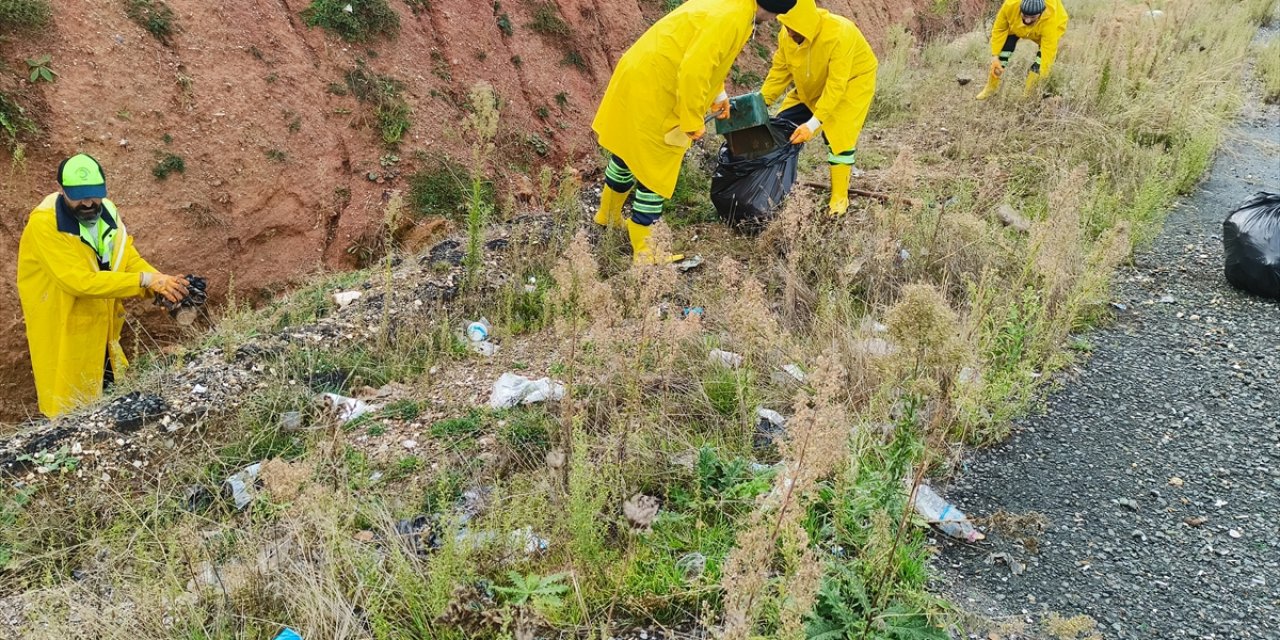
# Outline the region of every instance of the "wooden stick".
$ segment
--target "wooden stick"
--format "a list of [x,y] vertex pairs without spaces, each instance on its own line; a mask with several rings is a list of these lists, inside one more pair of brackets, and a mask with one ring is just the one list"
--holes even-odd
[[[896,202],[902,203],[912,207],[919,206],[920,202],[913,198],[888,194],[879,192],[856,188],[852,188],[848,191],[851,195],[876,199],[881,202],[886,204]],[[807,181],[801,183],[802,186],[819,189],[829,190],[831,186],[819,182]]]

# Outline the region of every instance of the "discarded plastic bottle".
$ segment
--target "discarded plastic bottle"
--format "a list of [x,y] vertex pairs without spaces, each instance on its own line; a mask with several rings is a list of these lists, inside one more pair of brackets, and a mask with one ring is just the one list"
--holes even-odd
[[985,535],[975,528],[964,513],[944,499],[927,485],[922,484],[917,487],[913,501],[916,512],[925,518],[949,536],[972,543],[984,539]]
[[296,632],[289,628],[285,628],[278,634],[274,640],[302,640],[301,636]]
[[469,324],[466,329],[467,335],[472,342],[483,342],[487,340],[490,334],[490,325],[487,318],[481,317],[478,321],[474,321]]

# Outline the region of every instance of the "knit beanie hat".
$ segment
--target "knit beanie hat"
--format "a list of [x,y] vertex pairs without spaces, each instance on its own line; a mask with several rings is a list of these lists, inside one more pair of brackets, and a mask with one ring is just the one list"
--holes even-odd
[[[779,14],[785,14],[796,6],[796,0],[757,0],[758,6],[772,13]],[[1041,0],[1042,5],[1044,0]]]
[[1020,8],[1022,14],[1027,15],[1040,15],[1046,10],[1046,4],[1045,0],[1022,0]]

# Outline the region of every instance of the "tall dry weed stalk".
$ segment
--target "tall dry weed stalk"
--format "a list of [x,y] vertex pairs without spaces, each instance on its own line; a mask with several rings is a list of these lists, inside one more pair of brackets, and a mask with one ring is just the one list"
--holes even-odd
[[807,241],[812,237],[818,213],[815,199],[806,190],[797,190],[786,200],[782,210],[761,240],[761,246],[770,248],[781,253],[783,257],[778,266],[782,279],[782,312],[790,328],[800,328],[810,317],[817,301],[815,292],[809,281],[808,254],[815,249]]
[[1048,311],[1052,313],[1065,303],[1067,295],[1080,276],[1085,266],[1082,260],[1084,238],[1084,231],[1081,219],[1081,200],[1086,188],[1086,167],[1080,166],[1067,173],[1050,192],[1047,218],[1032,229],[1030,250],[1035,268],[1043,284],[1044,298]]
[[585,332],[589,335],[605,331],[621,322],[610,286],[600,279],[596,262],[591,250],[590,242],[585,231],[580,230],[576,234],[561,259],[552,270],[552,277],[556,285],[549,294],[555,318],[554,325],[561,339],[578,340]]
[[[847,460],[850,434],[844,399],[846,373],[834,351],[828,350],[818,361],[811,379],[813,389],[797,391],[792,407],[794,415],[787,423],[788,436],[778,444],[782,461],[771,492],[761,497],[746,527],[739,532],[735,547],[726,559],[722,582],[724,593],[724,622],[719,636],[724,640],[741,640],[751,637],[766,599],[776,598],[781,606],[783,630],[786,637],[803,638],[803,620],[813,606],[822,577],[821,564],[812,549],[802,523],[805,510],[815,496],[821,480],[834,474]],[[771,583],[769,576],[776,571],[781,574],[775,585]]]
[[722,314],[724,327],[737,345],[744,350],[747,358],[759,362],[766,361],[783,334],[776,318],[769,308],[765,289],[761,282],[738,262],[726,256],[717,265],[723,302]]
[[901,380],[928,380],[941,384],[950,379],[965,364],[967,357],[965,345],[960,336],[962,326],[957,315],[938,288],[928,284],[913,284],[903,288],[900,299],[886,314],[890,336],[901,351],[895,357]]

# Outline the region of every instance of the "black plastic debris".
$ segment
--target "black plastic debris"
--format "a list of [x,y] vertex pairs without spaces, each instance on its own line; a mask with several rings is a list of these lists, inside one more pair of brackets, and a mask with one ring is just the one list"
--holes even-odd
[[1230,214],[1223,224],[1224,266],[1225,278],[1235,287],[1267,298],[1280,299],[1280,193],[1259,192]]

